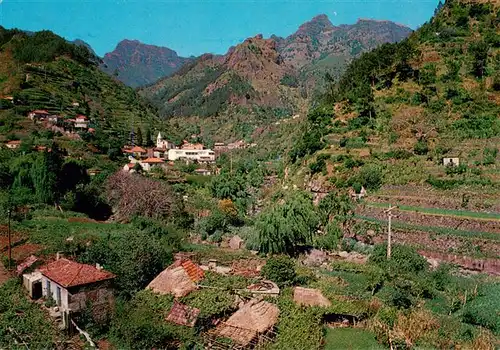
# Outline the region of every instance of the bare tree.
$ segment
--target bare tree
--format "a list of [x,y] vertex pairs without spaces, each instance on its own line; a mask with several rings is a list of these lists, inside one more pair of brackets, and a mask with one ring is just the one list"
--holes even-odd
[[127,221],[137,215],[158,219],[166,218],[172,214],[174,210],[176,202],[176,197],[173,191],[169,185],[161,181],[149,178],[136,174],[132,174],[122,171],[118,171],[109,178],[106,185],[106,195],[109,202],[112,206],[117,220],[122,221]]

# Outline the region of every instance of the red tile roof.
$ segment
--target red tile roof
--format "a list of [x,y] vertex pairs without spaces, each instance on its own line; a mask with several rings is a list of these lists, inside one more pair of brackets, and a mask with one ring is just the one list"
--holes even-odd
[[190,327],[194,327],[198,316],[200,312],[200,309],[194,308],[174,301],[174,305],[166,318],[166,320],[177,324],[186,326]]
[[137,146],[136,146],[131,149],[130,150],[131,153],[146,153],[147,151],[141,147]]
[[11,140],[13,141],[8,141],[7,144],[12,145],[17,145],[21,144],[21,141],[19,140]]
[[87,117],[83,115],[77,115],[77,117],[75,119],[87,120]]
[[197,265],[190,260],[186,260],[181,263],[182,266],[188,275],[190,279],[194,282],[198,282],[204,278],[204,271]]
[[142,163],[147,163],[151,164],[160,163],[164,163],[164,161],[162,159],[158,158],[154,158],[150,157],[152,158],[148,158],[142,161]]
[[37,114],[43,114],[47,115],[50,113],[46,110],[36,110],[32,111],[32,113]]
[[115,275],[107,271],[98,269],[94,266],[85,264],[81,264],[67,259],[62,258],[46,265],[40,268],[40,272],[46,277],[51,280],[66,288],[98,282],[115,278]]

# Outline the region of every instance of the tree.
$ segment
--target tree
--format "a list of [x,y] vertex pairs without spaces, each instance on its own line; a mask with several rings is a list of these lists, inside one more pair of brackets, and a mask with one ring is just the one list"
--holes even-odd
[[126,296],[130,296],[146,287],[148,283],[160,273],[172,260],[171,248],[163,243],[162,239],[150,233],[135,230],[122,233],[119,235],[100,240],[89,246],[82,256],[81,260],[86,263],[93,264],[98,263],[117,275],[116,283],[120,292]]
[[32,182],[34,187],[36,200],[40,203],[52,203],[56,198],[55,193],[57,182],[57,172],[55,172],[51,165],[50,159],[47,152],[44,152],[37,155],[30,172]]
[[140,146],[144,145],[143,144],[143,140],[142,131],[140,127],[138,127],[137,130],[135,137],[135,145]]
[[106,186],[106,196],[110,204],[114,209],[116,217],[120,220],[129,220],[133,217],[139,215],[146,217],[158,219],[169,218],[178,208],[175,206],[182,202],[178,200],[175,194],[170,186],[162,181],[144,177],[137,174],[132,174],[121,171],[118,171],[107,179]]
[[319,221],[310,197],[304,193],[300,192],[294,192],[289,197],[279,202],[269,209],[263,212],[258,218],[255,225],[259,235],[260,247],[260,251],[266,253],[280,253],[295,254],[297,247],[312,243],[313,235],[317,228]]
[[265,264],[262,269],[262,275],[267,279],[272,281],[276,283],[281,287],[291,285],[295,282],[296,277],[295,264],[294,260],[287,256],[278,256],[269,258]]
[[326,197],[321,200],[318,206],[318,210],[320,214],[320,218],[322,225],[327,225],[327,223],[336,220],[344,226],[346,223],[352,219],[354,212],[354,205],[352,201],[349,196],[345,194],[329,193]]
[[461,62],[460,60],[455,58],[456,59],[450,59],[446,60],[446,64],[447,70],[446,79],[450,81],[458,81],[459,77],[459,73],[461,68]]
[[472,56],[473,60],[472,65],[472,72],[477,78],[481,78],[484,76],[486,68],[489,49],[489,45],[483,41],[479,41],[469,45],[469,52]]
[[362,167],[358,175],[358,179],[361,184],[367,189],[371,190],[375,190],[379,188],[382,184],[383,176],[382,170],[379,166],[375,165],[369,165]]
[[150,127],[148,127],[146,128],[145,141],[145,146],[150,147],[154,146],[153,139],[152,140],[152,135]]
[[408,246],[396,244],[392,246],[391,260],[387,260],[387,245],[385,244],[375,245],[375,249],[370,257],[369,262],[379,265],[380,267],[396,276],[400,274],[414,274],[428,270],[428,262],[413,248]]

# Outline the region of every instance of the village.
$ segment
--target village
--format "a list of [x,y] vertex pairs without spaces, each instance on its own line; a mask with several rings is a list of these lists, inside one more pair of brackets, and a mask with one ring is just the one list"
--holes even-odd
[[[201,143],[191,142],[184,140],[181,145],[177,145],[173,142],[165,139],[159,131],[156,138],[155,147],[150,148],[134,144],[124,146],[121,150],[123,156],[127,158],[129,162],[123,166],[123,170],[130,173],[139,172],[147,173],[155,169],[167,171],[177,161],[187,164],[193,164],[206,165],[195,169],[194,173],[203,176],[213,175],[219,170],[214,165],[219,155],[236,150],[240,150],[256,146],[255,142],[250,144],[242,140],[227,143],[215,142],[213,151]],[[46,110],[38,109],[28,113],[27,118],[34,123],[54,132],[71,139],[81,139],[79,132],[94,134],[96,130],[92,125],[92,121],[86,116],[79,114],[74,117],[64,117],[50,113]],[[21,146],[22,140],[11,140],[4,143],[5,147],[12,150],[17,149]],[[48,150],[46,146],[37,145],[32,148],[40,152]],[[78,107],[78,103],[74,103],[72,107]]]

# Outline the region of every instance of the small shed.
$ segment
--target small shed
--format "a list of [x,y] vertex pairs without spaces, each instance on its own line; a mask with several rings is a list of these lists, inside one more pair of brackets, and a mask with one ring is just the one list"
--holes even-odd
[[201,309],[194,308],[180,303],[176,301],[173,306],[166,318],[166,320],[173,323],[190,327],[194,327]]
[[444,158],[443,159],[443,165],[446,166],[450,166],[454,167],[455,166],[459,166],[460,164],[460,159],[457,157],[446,157]]
[[28,296],[29,295],[31,299],[38,299],[42,297],[42,274],[38,271],[27,274],[23,274],[23,285],[28,292]]
[[280,292],[280,289],[277,284],[271,281],[267,280],[264,280],[248,286],[246,289],[248,291],[255,297],[262,296],[279,296]]
[[294,290],[294,300],[296,304],[307,306],[313,306],[328,307],[333,304],[324,296],[320,290],[300,287],[296,287]]

